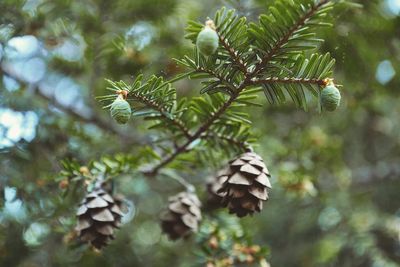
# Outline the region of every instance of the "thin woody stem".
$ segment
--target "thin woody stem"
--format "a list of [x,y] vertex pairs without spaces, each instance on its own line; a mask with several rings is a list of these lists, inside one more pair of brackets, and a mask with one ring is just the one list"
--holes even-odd
[[134,99],[146,104],[146,105],[159,112],[162,117],[168,120],[174,125],[184,134],[186,138],[190,139],[192,136],[190,133],[189,129],[187,129],[183,122],[175,118],[172,118],[166,115],[166,112],[164,108],[159,106],[157,103],[143,96],[135,94],[131,94],[130,96]]
[[326,86],[328,80],[324,79],[319,79],[299,78],[295,78],[287,77],[283,78],[273,77],[268,77],[268,78],[252,80],[252,84],[256,85],[263,84],[279,83],[292,84],[315,84],[321,86]]
[[220,35],[218,31],[217,31],[219,38],[220,42],[223,46],[224,48],[229,54],[235,63],[240,69],[243,73],[247,73],[247,67],[243,61],[238,55],[238,54],[229,44],[225,37]]

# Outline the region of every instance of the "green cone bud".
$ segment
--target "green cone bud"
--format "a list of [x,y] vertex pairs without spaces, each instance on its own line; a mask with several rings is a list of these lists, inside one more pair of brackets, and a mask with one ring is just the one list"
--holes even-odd
[[336,110],[339,105],[340,105],[341,95],[339,90],[333,85],[328,85],[322,90],[321,95],[321,104],[323,109],[328,111],[332,111]]
[[209,56],[215,53],[218,47],[219,43],[219,39],[217,34],[216,31],[207,26],[198,34],[198,35],[196,43],[197,47],[200,52],[201,53],[206,56]]
[[110,112],[111,110],[111,116],[120,124],[126,124],[130,118],[131,116],[131,108],[128,102],[125,100],[123,98],[120,94],[111,105]]

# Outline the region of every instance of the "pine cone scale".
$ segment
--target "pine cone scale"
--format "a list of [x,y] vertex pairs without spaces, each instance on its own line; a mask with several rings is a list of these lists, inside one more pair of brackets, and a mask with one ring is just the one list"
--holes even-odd
[[112,235],[113,235],[114,232],[113,227],[108,224],[104,224],[106,225],[97,225],[96,228],[97,232],[107,236]]
[[88,209],[86,206],[87,205],[81,205],[78,209],[77,214],[78,216],[82,215],[86,213]]
[[246,173],[250,175],[254,175],[257,176],[261,174],[262,173],[261,171],[250,164],[246,164],[242,166],[241,166],[240,170],[241,172]]
[[108,202],[104,200],[100,197],[96,198],[95,198],[87,203],[86,206],[91,209],[94,208],[103,208],[108,206]]
[[230,163],[230,166],[242,166],[246,164],[246,161],[240,160],[242,159],[238,159]]
[[225,183],[225,184],[227,183],[237,185],[247,185],[245,186],[251,185],[251,180],[239,173],[234,173]]
[[117,215],[123,216],[123,213],[117,204],[113,204],[115,205],[112,205],[111,210],[111,212]]
[[114,221],[114,217],[112,213],[109,209],[105,208],[104,209],[94,210],[91,211],[91,216],[93,220],[101,222],[112,222]]
[[109,195],[107,194],[105,194],[101,196],[101,198],[110,203],[114,203],[115,202],[113,198]]
[[174,202],[169,205],[169,209],[174,212],[180,214],[184,214],[188,211],[186,207],[187,206],[185,206],[180,202]]
[[259,199],[261,199],[265,201],[268,199],[268,193],[266,187],[251,186],[248,191],[248,192],[254,196]]
[[76,227],[77,232],[78,231],[81,231],[86,229],[90,227],[92,224],[92,220],[88,218],[80,218],[78,221],[78,223]]
[[193,229],[197,230],[198,226],[198,222],[196,217],[190,214],[184,214],[182,217],[182,222],[187,226]]
[[246,194],[246,188],[245,188],[234,187],[230,189],[227,191],[227,196],[230,197],[237,198],[241,198],[245,196]]
[[269,180],[268,176],[264,173],[261,174],[255,178],[255,181],[264,186],[268,187],[270,190],[272,187]]

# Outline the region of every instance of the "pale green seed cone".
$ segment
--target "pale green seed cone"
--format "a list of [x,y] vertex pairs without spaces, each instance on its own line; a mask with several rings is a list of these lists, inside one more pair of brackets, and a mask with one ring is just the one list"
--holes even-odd
[[111,105],[111,116],[120,124],[126,124],[129,120],[131,116],[131,108],[128,102],[121,97],[119,96]]
[[219,39],[217,34],[215,30],[214,30],[209,27],[205,27],[199,34],[197,38],[196,44],[198,49],[203,55],[208,56],[209,56],[215,53],[218,47],[219,43]]
[[323,109],[329,111],[333,111],[337,109],[340,104],[341,96],[340,91],[333,85],[329,85],[323,89],[321,93],[321,105]]

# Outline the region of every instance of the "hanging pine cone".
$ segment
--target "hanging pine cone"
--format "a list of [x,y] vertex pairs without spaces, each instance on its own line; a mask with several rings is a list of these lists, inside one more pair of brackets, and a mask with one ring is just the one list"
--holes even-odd
[[101,187],[97,187],[92,192],[87,194],[81,203],[77,212],[78,220],[76,228],[78,234],[82,241],[87,242],[97,249],[100,249],[107,245],[110,240],[114,238],[114,230],[120,226],[123,213],[120,208],[122,204],[122,199],[115,199],[103,189]]
[[123,95],[121,94],[117,96],[117,97],[111,105],[110,109],[111,115],[116,121],[117,123],[122,124],[126,124],[129,120],[131,116],[132,110],[129,103],[125,100]]
[[230,212],[235,214],[239,217],[243,217],[249,214],[253,214],[255,211],[260,212],[263,207],[263,201],[268,200],[268,193],[267,189],[271,189],[271,185],[269,180],[270,174],[261,157],[253,152],[248,152],[243,154],[236,159],[229,162],[229,167],[225,170],[216,178],[223,181],[223,185],[218,191],[219,194],[223,194],[222,204],[228,207]]
[[226,193],[218,192],[222,187],[222,186],[226,179],[224,178],[225,170],[222,170],[218,172],[216,177],[210,177],[207,181],[206,185],[208,194],[208,196],[206,204],[206,209],[216,209],[222,207],[222,206],[221,202],[225,194]]
[[205,28],[199,33],[197,37],[196,44],[197,47],[200,52],[201,53],[206,56],[209,56],[213,54],[217,51],[219,43],[219,39],[218,35],[215,30],[215,26],[213,21],[212,20],[208,20],[207,19]]
[[328,85],[321,91],[321,98],[320,96],[321,105],[323,109],[331,112],[336,110],[339,106],[340,104],[341,96],[340,92],[333,83]]
[[171,240],[176,240],[182,237],[188,237],[192,232],[197,232],[199,223],[201,219],[201,211],[200,209],[201,203],[195,194],[187,192],[182,192],[170,198],[169,199],[169,204],[167,209],[161,216],[161,226],[164,232],[168,235]]

